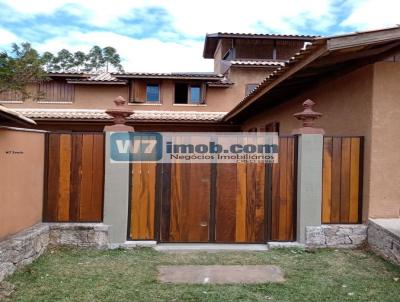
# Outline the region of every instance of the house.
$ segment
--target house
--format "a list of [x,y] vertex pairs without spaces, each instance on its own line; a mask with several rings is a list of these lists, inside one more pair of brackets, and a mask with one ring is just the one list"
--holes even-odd
[[[327,37],[222,33],[206,35],[203,56],[214,59],[214,73],[147,73],[135,72],[100,74],[70,73],[48,74],[52,80],[31,88],[44,92],[45,98],[37,100],[2,99],[8,106],[37,122],[39,128],[48,130],[46,145],[47,164],[44,185],[44,220],[55,222],[103,222],[111,226],[110,235],[113,244],[126,241],[252,243],[262,243],[274,241],[299,241],[331,246],[362,243],[366,237],[364,224],[371,218],[400,218],[399,172],[396,166],[400,141],[397,136],[400,108],[398,103],[400,72],[399,58],[400,44],[400,26],[378,30]],[[126,123],[137,131],[245,131],[278,132],[280,136],[279,164],[270,165],[218,165],[206,164],[180,165],[132,164],[125,166],[111,164],[109,160],[110,138],[101,134],[104,127],[113,123],[105,111],[118,94],[128,101],[123,108],[135,111]],[[309,136],[293,136],[292,131],[301,125],[292,115],[302,110],[301,105],[307,98],[316,102],[315,109],[323,114],[316,127],[324,129]],[[307,101],[304,116],[311,111],[313,102]],[[328,233],[320,230],[325,227],[330,228]]]
[[105,124],[110,123],[110,118],[103,111],[111,106],[111,100],[120,95],[128,101],[126,106],[136,112],[128,124],[134,125],[136,130],[157,130],[169,126],[173,131],[177,127],[188,130],[199,129],[230,130],[229,125],[220,123],[224,115],[238,103],[268,75],[303,47],[305,43],[309,42],[315,37],[309,36],[241,34],[233,33],[218,33],[206,35],[204,50],[204,58],[213,59],[215,66],[214,71],[209,73],[200,72],[182,73],[157,73],[135,72],[91,74],[81,72],[63,73],[49,73],[50,81],[30,87],[32,92],[39,91],[42,98],[22,100],[17,94],[4,93],[0,97],[0,102],[36,120],[40,128],[52,130],[91,131],[102,131]]

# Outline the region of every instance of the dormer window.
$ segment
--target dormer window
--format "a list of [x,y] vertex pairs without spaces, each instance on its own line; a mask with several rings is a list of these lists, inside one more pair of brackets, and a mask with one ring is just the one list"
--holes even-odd
[[203,99],[203,90],[201,85],[199,84],[177,83],[175,85],[175,96],[174,100],[175,104],[200,104],[204,103]]

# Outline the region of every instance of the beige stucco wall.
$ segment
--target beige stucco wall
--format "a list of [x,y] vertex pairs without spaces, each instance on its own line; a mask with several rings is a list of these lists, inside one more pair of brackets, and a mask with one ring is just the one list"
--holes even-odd
[[374,79],[372,105],[372,132],[371,155],[370,203],[369,212],[371,218],[400,217],[400,137],[399,133],[400,127],[400,63],[386,62],[380,62],[374,65]]
[[320,121],[316,125],[325,129],[326,135],[331,136],[337,135],[358,136],[365,136],[364,155],[363,203],[364,201],[363,214],[364,221],[368,216],[369,204],[370,198],[371,140],[372,94],[374,67],[373,65],[369,65],[335,79],[323,82],[276,107],[252,117],[245,122],[243,127],[244,131],[254,127],[260,129],[270,122],[276,121],[280,123],[280,131],[282,135],[290,135],[293,129],[300,127],[300,123],[293,117],[293,113],[302,111],[302,102],[309,98],[316,102],[315,110],[324,114]]
[[[138,104],[127,104],[126,106],[134,110],[158,110],[181,111],[202,111],[227,112],[233,108],[236,104],[244,98],[245,94],[245,88],[247,84],[252,84],[261,82],[271,71],[265,68],[232,68],[229,74],[230,80],[236,84],[227,88],[215,87],[207,87],[205,96],[206,100],[205,104],[198,105],[190,104],[174,104],[175,80],[159,80],[160,88],[161,103],[157,104],[140,103]],[[117,96],[121,96],[128,100],[128,85],[107,85],[95,84],[81,85],[75,84],[75,98],[74,102],[70,104],[54,103],[41,103],[33,99],[28,99],[23,102],[18,104],[13,103],[4,104],[8,107],[13,108],[34,108],[65,109],[106,109],[114,106],[113,101]],[[139,81],[146,82],[146,80],[140,80]],[[32,92],[35,88],[31,87]]]
[[[16,233],[37,223],[42,220],[43,187],[44,169],[44,134],[35,132],[20,131],[4,129],[0,129],[0,240],[9,235]],[[16,153],[6,153],[10,151],[18,152]]]

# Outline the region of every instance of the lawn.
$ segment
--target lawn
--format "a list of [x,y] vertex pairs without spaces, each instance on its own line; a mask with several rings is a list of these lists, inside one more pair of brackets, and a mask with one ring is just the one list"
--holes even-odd
[[[16,286],[16,290],[7,301],[219,301],[400,301],[400,269],[365,251],[359,250],[322,250],[311,252],[296,250],[273,250],[268,252],[172,253],[161,253],[151,249],[99,251],[95,250],[81,250],[63,248],[49,251],[31,265],[20,270],[7,280]],[[280,265],[288,281],[282,284],[236,285],[183,285],[161,284],[156,281],[156,266],[173,264],[271,264]]]

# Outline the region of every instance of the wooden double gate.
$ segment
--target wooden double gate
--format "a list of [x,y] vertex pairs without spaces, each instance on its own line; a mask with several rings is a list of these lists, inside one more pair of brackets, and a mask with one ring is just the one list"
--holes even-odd
[[296,180],[296,142],[294,137],[281,137],[279,141],[279,164],[166,164],[138,163],[131,164],[131,180],[129,240],[156,240],[162,242],[206,242],[229,243],[261,243],[270,240],[290,241],[295,239]]
[[[128,239],[135,240],[156,240],[162,242],[260,243],[268,241],[295,241],[296,209],[296,167],[297,145],[295,137],[279,137],[279,164],[163,164],[141,163],[130,164],[130,185]],[[101,222],[103,213],[104,167],[104,133],[74,133],[48,133],[46,139],[46,154],[47,158],[46,177],[44,192],[44,221],[53,222]],[[321,217],[323,223],[360,223],[362,215],[362,183],[363,139],[359,137],[324,137],[322,210]]]

